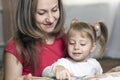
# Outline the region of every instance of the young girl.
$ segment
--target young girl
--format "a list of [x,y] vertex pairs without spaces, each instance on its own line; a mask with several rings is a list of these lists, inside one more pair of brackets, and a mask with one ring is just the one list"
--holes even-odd
[[[83,77],[90,77],[96,75],[102,74],[103,71],[102,70],[101,66],[97,60],[89,57],[89,56],[95,49],[97,44],[99,43],[101,46],[99,53],[102,57],[105,50],[108,37],[108,31],[104,23],[100,22],[95,23],[95,24],[93,27],[91,24],[84,22],[80,22],[73,20],[66,36],[66,52],[69,57],[64,58],[60,59],[52,65],[48,67],[46,67],[43,71],[42,75],[45,76],[53,77],[55,76],[61,80],[64,79],[68,78],[69,76],[79,78],[79,79]],[[65,70],[60,70],[62,71],[58,73],[54,70],[56,66],[58,66],[59,65],[63,66],[67,69]]]

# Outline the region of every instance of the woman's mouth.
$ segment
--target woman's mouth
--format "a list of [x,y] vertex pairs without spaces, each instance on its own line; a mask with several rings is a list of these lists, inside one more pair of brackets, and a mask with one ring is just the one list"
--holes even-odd
[[54,25],[54,23],[51,23],[47,24],[43,24],[48,28],[52,28]]
[[51,24],[45,24],[46,27],[49,28],[53,27],[53,25]]

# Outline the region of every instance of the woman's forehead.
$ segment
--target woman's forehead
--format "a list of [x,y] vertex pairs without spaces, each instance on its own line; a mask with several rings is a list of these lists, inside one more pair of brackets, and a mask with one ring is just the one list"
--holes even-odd
[[58,0],[38,0],[37,8],[40,9],[52,8],[57,5],[58,5]]

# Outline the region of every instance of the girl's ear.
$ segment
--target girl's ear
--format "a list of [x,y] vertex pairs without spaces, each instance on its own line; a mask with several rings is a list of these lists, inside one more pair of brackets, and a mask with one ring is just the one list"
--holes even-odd
[[96,43],[93,43],[92,47],[91,48],[90,52],[93,52],[94,51],[96,47]]

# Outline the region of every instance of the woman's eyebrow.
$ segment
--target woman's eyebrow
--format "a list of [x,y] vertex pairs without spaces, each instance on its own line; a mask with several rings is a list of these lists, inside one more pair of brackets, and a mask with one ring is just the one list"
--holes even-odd
[[58,7],[57,3],[52,9]]

